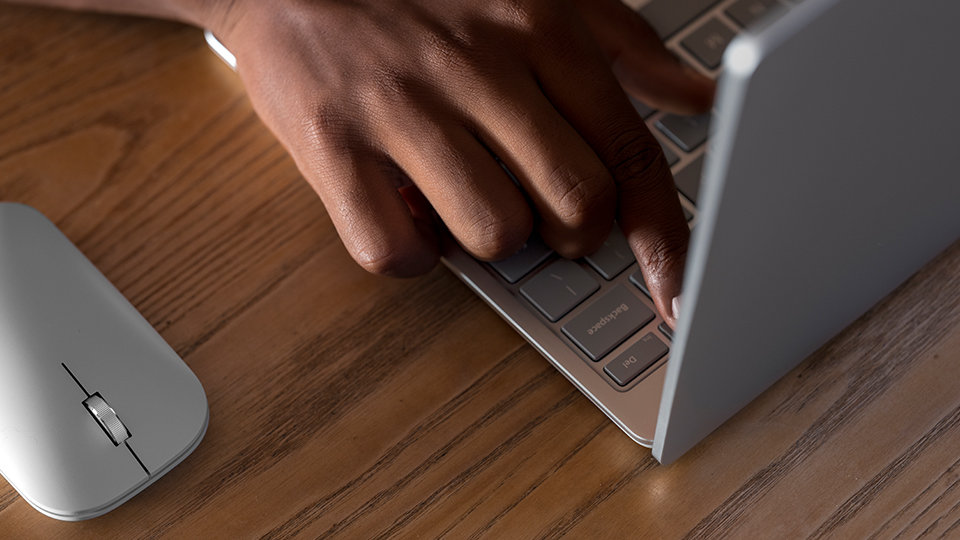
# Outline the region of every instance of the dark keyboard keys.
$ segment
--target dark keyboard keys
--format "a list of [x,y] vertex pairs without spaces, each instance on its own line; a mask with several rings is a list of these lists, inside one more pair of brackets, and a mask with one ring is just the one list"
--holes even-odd
[[667,162],[670,167],[674,165],[679,161],[679,157],[671,150],[658,139],[658,143],[659,142]]
[[651,297],[650,293],[644,280],[641,271],[637,268],[630,276],[630,281],[644,293],[647,297]]
[[520,289],[521,294],[525,297],[552,322],[555,322],[579,304],[599,288],[599,283],[577,264],[568,260],[559,260],[549,265],[528,281]]
[[682,45],[708,69],[717,69],[721,64],[723,52],[735,35],[734,31],[717,18],[711,18],[682,40]]
[[669,348],[653,334],[649,332],[615,359],[605,366],[604,371],[620,386],[625,386],[658,360],[667,354]]
[[519,252],[508,258],[503,260],[489,263],[504,279],[510,283],[515,283],[524,277],[548,258],[553,252],[538,236],[534,235],[527,242]]
[[757,20],[771,13],[784,11],[783,6],[775,0],[738,0],[725,9],[725,14],[742,27],[748,27]]
[[657,121],[657,128],[668,137],[684,151],[690,152],[698,147],[706,141],[708,135],[710,118],[708,114],[693,117],[669,114]]
[[641,300],[622,285],[616,285],[597,299],[562,327],[562,331],[593,360],[599,360],[614,348],[654,318],[654,313],[640,301]]
[[650,24],[662,39],[668,38],[720,0],[653,0],[638,11]]
[[696,206],[698,202],[698,196],[702,173],[704,157],[702,154],[695,160],[683,169],[674,174],[674,179],[679,191],[685,196]]
[[643,119],[647,119],[655,113],[656,113],[656,109],[654,109],[642,102],[636,99],[631,96],[629,99],[634,108]]
[[585,257],[586,262],[606,280],[610,280],[635,262],[635,258],[626,239],[618,226],[614,225],[613,229],[601,248],[595,253]]
[[672,341],[674,336],[673,330],[664,322],[663,322],[658,325],[658,330],[669,339]]

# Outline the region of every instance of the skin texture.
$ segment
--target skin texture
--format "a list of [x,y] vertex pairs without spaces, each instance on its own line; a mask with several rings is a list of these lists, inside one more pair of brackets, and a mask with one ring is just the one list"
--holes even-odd
[[179,0],[123,3],[112,0],[41,0],[34,3],[167,17],[210,28],[237,57],[238,69],[256,111],[293,156],[302,174],[322,199],[349,253],[369,272],[407,277],[431,270],[439,258],[439,235],[450,234],[477,259],[494,260],[514,254],[534,231],[561,255],[572,258],[595,252],[617,221],[632,246],[658,309],[670,325],[676,324],[671,301],[679,295],[689,234],[666,161],[657,142],[630,105],[625,91],[654,107],[685,114],[703,113],[712,106],[713,82],[680,65],[641,17],[616,0]]

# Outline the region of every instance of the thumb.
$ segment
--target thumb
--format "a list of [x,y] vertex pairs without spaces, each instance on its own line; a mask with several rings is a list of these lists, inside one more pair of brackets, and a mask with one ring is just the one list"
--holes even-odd
[[575,0],[583,21],[611,63],[612,70],[626,91],[647,105],[679,114],[692,115],[706,112],[712,107],[715,83],[692,68],[685,65],[665,47],[655,31],[645,19],[619,0]]

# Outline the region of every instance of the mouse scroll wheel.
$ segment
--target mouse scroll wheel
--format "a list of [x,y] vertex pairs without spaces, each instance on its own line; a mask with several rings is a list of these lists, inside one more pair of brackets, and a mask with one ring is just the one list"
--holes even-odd
[[129,438],[130,434],[126,427],[119,418],[115,411],[108,404],[99,393],[95,393],[82,402],[83,403],[110,438],[114,445],[118,446]]

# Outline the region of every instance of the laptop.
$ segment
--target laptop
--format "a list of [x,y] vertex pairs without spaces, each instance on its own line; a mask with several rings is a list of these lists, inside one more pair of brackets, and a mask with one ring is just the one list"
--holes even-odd
[[[960,3],[937,0],[628,0],[652,25],[681,60],[720,81],[714,114],[693,118],[664,113],[635,102],[637,110],[663,144],[692,233],[676,332],[657,315],[623,234],[615,230],[596,254],[574,261],[562,259],[535,237],[514,257],[493,263],[477,262],[450,240],[442,261],[527,340],[633,440],[650,448],[661,464],[673,462],[960,236],[960,155],[955,128],[960,125],[960,75],[958,71]],[[228,64],[235,65],[233,56],[208,31],[207,42]]]

